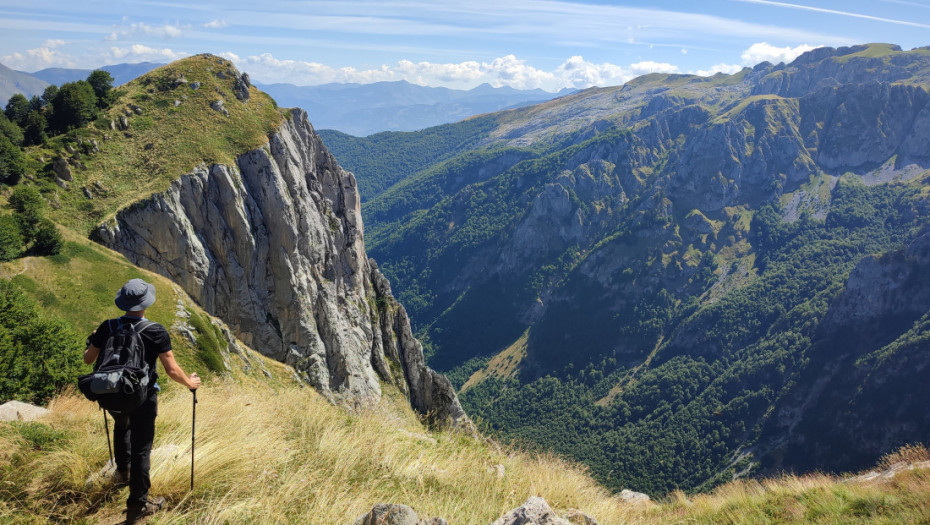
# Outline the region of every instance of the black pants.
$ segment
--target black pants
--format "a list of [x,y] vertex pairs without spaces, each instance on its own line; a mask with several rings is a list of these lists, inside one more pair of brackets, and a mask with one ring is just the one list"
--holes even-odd
[[128,468],[130,473],[129,494],[127,501],[127,507],[137,507],[145,505],[151,484],[150,477],[150,458],[155,432],[155,421],[157,414],[157,391],[153,390],[148,399],[137,409],[129,415],[115,414],[111,412],[115,422],[114,427],[114,447],[116,469],[125,472]]

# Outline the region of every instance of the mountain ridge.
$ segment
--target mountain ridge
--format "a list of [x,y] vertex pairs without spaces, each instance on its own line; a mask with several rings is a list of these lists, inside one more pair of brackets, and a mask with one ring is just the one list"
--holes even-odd
[[[437,130],[368,139],[323,135],[331,149],[357,176],[361,188],[377,189],[363,204],[372,252],[410,310],[434,364],[460,386],[480,370],[486,379],[461,394],[467,409],[504,436],[548,445],[591,466],[597,478],[617,488],[630,484],[651,492],[705,488],[738,473],[767,468],[857,468],[894,445],[920,439],[921,429],[900,426],[895,418],[922,417],[914,404],[895,412],[887,395],[866,400],[887,430],[886,442],[851,443],[852,423],[834,428],[858,459],[823,448],[793,463],[781,461],[779,413],[797,413],[791,397],[822,374],[844,394],[857,388],[838,378],[863,378],[860,364],[838,358],[839,339],[821,342],[817,330],[835,294],[854,285],[849,273],[868,254],[892,253],[915,239],[927,221],[927,91],[930,57],[924,47],[906,52],[890,44],[812,50],[789,64],[762,64],[729,76],[647,75],[616,88],[594,88],[540,105],[479,117],[483,131],[464,132],[464,123],[442,132],[477,146],[432,152],[436,160],[412,171],[390,159],[379,166],[363,163],[356,153],[378,157],[382,146],[401,158]],[[526,336],[526,350],[515,374],[498,377],[484,369],[489,359]],[[901,344],[924,333],[918,325],[912,335],[900,325],[892,332]],[[921,386],[910,381],[911,395],[920,398]],[[877,331],[878,317],[867,325]]]

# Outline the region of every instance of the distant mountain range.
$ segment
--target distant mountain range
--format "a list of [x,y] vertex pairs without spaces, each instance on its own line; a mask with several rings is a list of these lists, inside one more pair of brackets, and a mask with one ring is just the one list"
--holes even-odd
[[0,64],[0,101],[4,107],[11,96],[17,93],[22,93],[29,97],[33,95],[40,95],[48,84],[47,82],[27,73],[16,71]]
[[[507,87],[496,88],[485,84],[470,90],[459,90],[415,85],[405,81],[368,84],[329,84],[314,86],[300,86],[284,83],[270,84],[254,83],[275,99],[280,107],[300,107],[307,110],[315,127],[319,129],[333,129],[355,136],[365,136],[384,131],[413,131],[433,126],[455,122],[480,114],[542,102],[571,93],[572,89],[554,93],[541,90],[518,90]],[[86,79],[92,69],[49,68],[31,73],[12,70],[0,64],[0,104],[4,105],[13,94],[22,93],[29,97],[42,94],[45,87]],[[162,65],[157,63],[144,63],[108,65],[100,68],[112,74],[116,86],[124,84]]]
[[[141,62],[143,63],[108,65],[99,68],[106,71],[113,75],[115,87],[124,84],[164,64],[149,62]],[[28,74],[42,80],[49,84],[60,85],[69,82],[86,79],[93,70],[85,69],[48,68]]]
[[495,88],[487,84],[468,90],[421,86],[404,81],[367,84],[329,84],[314,86],[298,86],[291,84],[255,84],[275,99],[281,106],[300,107],[307,110],[316,129],[335,129],[351,135],[364,136],[383,131],[413,131],[465,119],[480,114],[542,102],[571,93],[572,89],[554,93],[541,90],[518,90],[507,87]]

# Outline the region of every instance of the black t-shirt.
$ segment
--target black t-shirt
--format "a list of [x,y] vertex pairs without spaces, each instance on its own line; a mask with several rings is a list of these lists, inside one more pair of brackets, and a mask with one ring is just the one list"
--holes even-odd
[[[163,325],[151,321],[149,326],[145,327],[140,334],[144,349],[144,358],[153,374],[156,370],[156,363],[159,354],[172,350],[170,337]],[[119,322],[135,323],[141,321],[141,318],[123,316],[121,318],[104,321],[90,338],[90,343],[102,351],[111,333],[111,329],[116,330]]]

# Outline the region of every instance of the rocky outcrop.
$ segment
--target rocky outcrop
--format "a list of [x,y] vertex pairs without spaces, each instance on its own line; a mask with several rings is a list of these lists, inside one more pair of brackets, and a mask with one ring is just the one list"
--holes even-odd
[[824,337],[842,331],[859,338],[871,339],[882,334],[883,323],[891,323],[908,326],[930,310],[930,231],[926,231],[903,250],[863,258],[850,273],[843,291],[833,303],[820,327],[820,332]]
[[[561,517],[553,511],[543,498],[536,496],[532,496],[523,505],[508,512],[495,521],[490,525],[598,525],[597,521],[592,517],[577,509],[571,509],[568,513]],[[441,518],[420,518],[412,508],[406,505],[381,503],[374,506],[371,511],[358,518],[353,525],[448,525],[447,521]]]
[[410,396],[412,406],[438,423],[468,424],[449,381],[425,366],[421,346],[412,335],[405,310],[392,298],[389,285],[366,255],[355,177],[341,169],[316,135],[303,110],[295,110],[264,147],[240,155],[235,165],[202,165],[175,181],[170,188],[119,212],[115,219],[101,226],[95,234],[100,242],[124,254],[133,263],[171,278],[211,314],[223,319],[243,342],[264,354],[294,366],[302,377],[330,399],[355,406],[371,406],[381,398],[381,380],[396,384]]
[[519,507],[508,512],[495,521],[492,525],[572,525],[572,523],[566,519],[557,515],[543,498],[536,496],[532,496],[524,504]]
[[421,519],[413,509],[407,505],[395,504],[378,504],[373,507],[371,511],[357,519],[353,525],[448,525],[447,521],[441,518]]
[[41,407],[18,401],[12,400],[0,405],[0,421],[32,421],[42,417],[50,413],[48,409]]

